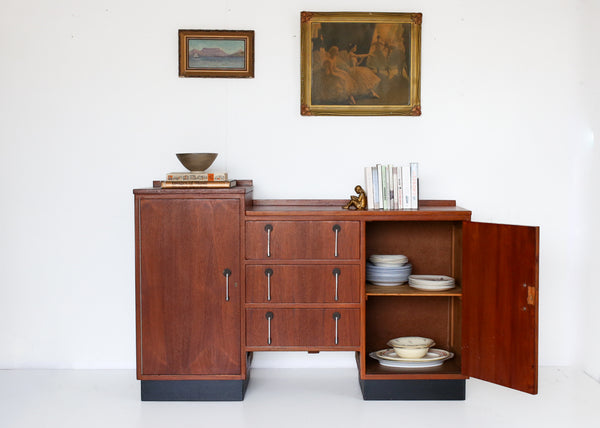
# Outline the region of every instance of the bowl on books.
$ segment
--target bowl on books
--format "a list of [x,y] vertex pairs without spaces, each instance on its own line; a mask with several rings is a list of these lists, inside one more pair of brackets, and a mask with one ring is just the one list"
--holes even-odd
[[190,171],[204,171],[208,169],[213,163],[217,157],[219,153],[178,153],[176,155],[178,159],[183,165],[186,168]]

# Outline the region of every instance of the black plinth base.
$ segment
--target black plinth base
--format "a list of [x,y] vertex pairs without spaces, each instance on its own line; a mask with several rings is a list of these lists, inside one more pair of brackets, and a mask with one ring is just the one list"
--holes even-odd
[[141,381],[141,397],[142,401],[243,401],[249,378],[245,380],[150,380]]
[[460,379],[456,380],[452,379],[430,380],[367,380],[359,379],[364,400],[465,400],[465,379]]

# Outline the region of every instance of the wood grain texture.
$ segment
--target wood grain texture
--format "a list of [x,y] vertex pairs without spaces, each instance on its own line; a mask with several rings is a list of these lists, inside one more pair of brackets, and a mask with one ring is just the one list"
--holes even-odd
[[[360,255],[359,249],[360,243],[360,223],[356,221],[250,221],[246,222],[246,259],[299,260],[313,259],[328,260],[359,259]],[[335,233],[333,229],[338,224],[341,229],[338,235],[338,256],[335,258]],[[265,228],[268,224],[274,228],[270,234],[270,245],[271,257],[267,257],[268,236]]]
[[[463,340],[464,374],[533,394],[537,393],[538,307],[537,301],[539,228],[535,227],[515,226],[469,222],[463,225],[463,252],[464,256],[463,279]],[[534,287],[536,297],[532,304],[528,304],[528,287]]]
[[[360,299],[360,265],[334,264],[287,265],[273,264],[269,265],[246,265],[246,303],[359,303]],[[265,272],[268,268],[273,272],[270,279],[271,287],[271,301],[268,300],[268,279]],[[336,298],[336,278],[334,274],[335,269],[339,269],[337,301]]]
[[[240,317],[241,313],[239,236],[239,200],[199,199],[154,199],[141,199],[139,209],[139,301],[138,334],[141,368],[140,375],[240,375],[241,365]],[[230,300],[226,302],[225,277],[222,272],[227,268],[231,270],[229,293]]]
[[[316,349],[320,348],[329,349],[352,347],[358,349],[360,342],[360,310],[342,308],[314,309],[271,308],[246,309],[246,321],[247,325],[246,338],[247,347],[261,347],[265,349],[275,349],[284,347],[306,349]],[[268,322],[265,315],[269,311],[273,313],[273,317],[271,321],[271,335],[272,343],[268,344]],[[335,321],[332,315],[336,312],[340,313],[341,317],[338,321],[338,344],[335,343]]]

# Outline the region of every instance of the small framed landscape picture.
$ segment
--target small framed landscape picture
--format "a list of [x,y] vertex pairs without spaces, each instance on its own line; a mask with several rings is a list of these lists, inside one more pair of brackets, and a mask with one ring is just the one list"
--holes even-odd
[[179,77],[236,77],[243,78],[254,77],[254,31],[204,30],[179,30]]
[[422,13],[323,12],[301,12],[301,114],[308,116],[320,115],[377,116],[394,115],[421,116],[420,84],[421,60],[421,35]]

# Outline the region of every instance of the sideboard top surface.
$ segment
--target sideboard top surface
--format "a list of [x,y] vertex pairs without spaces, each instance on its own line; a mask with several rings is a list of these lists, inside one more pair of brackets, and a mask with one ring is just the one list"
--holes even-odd
[[342,217],[350,219],[383,220],[389,219],[402,220],[427,220],[468,221],[471,217],[471,211],[456,206],[455,201],[444,200],[440,201],[422,200],[418,209],[385,210],[348,210],[342,208],[346,200],[254,200],[252,205],[246,211],[246,217],[293,216],[329,216]]

